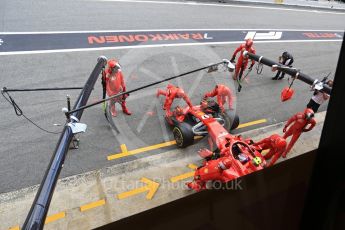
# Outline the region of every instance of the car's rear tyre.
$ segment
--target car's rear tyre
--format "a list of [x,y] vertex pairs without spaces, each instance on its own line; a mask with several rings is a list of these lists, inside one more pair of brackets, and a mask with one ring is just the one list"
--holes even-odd
[[178,147],[183,148],[193,144],[194,142],[194,135],[192,131],[192,126],[187,123],[179,123],[173,128],[173,132],[174,138]]

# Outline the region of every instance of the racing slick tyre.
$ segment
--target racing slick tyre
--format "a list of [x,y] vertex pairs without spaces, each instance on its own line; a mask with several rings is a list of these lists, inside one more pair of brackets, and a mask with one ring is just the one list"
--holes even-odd
[[229,130],[233,130],[236,129],[239,125],[240,123],[239,116],[236,114],[232,117],[231,122],[232,120],[231,125],[231,129]]
[[239,125],[239,118],[237,114],[232,114],[231,112],[227,111],[226,111],[220,115],[224,120],[225,124],[224,123],[224,128],[229,131],[236,129]]
[[184,148],[188,146],[193,144],[194,140],[194,134],[192,130],[192,126],[187,123],[183,123],[185,122],[177,124],[173,129],[173,132],[174,138],[178,147],[180,148]]

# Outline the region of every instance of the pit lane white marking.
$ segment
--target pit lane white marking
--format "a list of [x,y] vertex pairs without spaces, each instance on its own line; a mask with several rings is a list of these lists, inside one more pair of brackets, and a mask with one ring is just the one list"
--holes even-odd
[[[322,8],[321,10],[315,7],[315,9],[310,10],[296,9],[288,8],[272,7],[256,6],[250,5],[252,6],[246,5],[237,5],[225,4],[205,3],[193,2],[189,1],[185,2],[160,1],[149,1],[143,0],[145,1],[135,0],[93,0],[93,1],[114,2],[136,3],[149,4],[164,4],[177,5],[198,6],[210,6],[217,7],[248,8],[256,9],[273,10],[289,11],[302,12],[314,13],[333,14],[341,14],[339,15],[345,14],[345,13],[337,12],[327,11],[326,12],[327,8]],[[289,7],[289,4],[285,6]]]
[[[216,45],[237,44],[241,44],[244,42],[242,41],[233,41],[231,42],[216,42],[198,43],[194,43],[172,44],[167,44],[145,45],[129,46],[115,47],[111,47],[89,48],[70,49],[50,50],[46,50],[24,51],[2,52],[0,52],[0,56],[16,55],[35,54],[46,54],[55,53],[78,52],[91,51],[114,50],[128,49],[145,48],[153,48],[166,47],[187,46],[191,46],[212,45]],[[281,41],[283,40],[267,41],[255,41],[255,44],[264,43],[297,43],[302,42],[300,43],[311,42],[342,42],[342,39],[338,40],[289,40]]]
[[255,31],[252,31],[248,32],[244,40],[251,38],[251,39],[260,40],[276,40],[281,39],[281,38],[283,34],[282,32],[269,32],[259,33]]
[[127,30],[106,30],[74,31],[42,31],[20,32],[15,32],[17,31],[12,32],[6,31],[8,32],[0,32],[0,35],[16,35],[39,34],[61,34],[84,33],[106,33],[115,32],[113,33],[122,32],[158,32],[165,31],[169,32],[178,31],[241,31],[239,30],[247,31],[251,31],[249,30],[256,31],[304,31],[309,32],[307,31],[316,32],[344,32],[344,30],[332,29],[292,29],[270,28],[251,28],[234,28],[230,29],[226,28],[209,28],[189,29],[185,28],[183,29],[149,29]]

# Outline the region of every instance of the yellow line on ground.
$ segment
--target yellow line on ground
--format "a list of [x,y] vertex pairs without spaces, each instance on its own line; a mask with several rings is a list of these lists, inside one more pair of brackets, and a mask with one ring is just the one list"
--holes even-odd
[[191,172],[186,173],[176,176],[175,176],[171,178],[170,179],[171,182],[174,183],[178,181],[183,180],[188,178],[193,177],[195,172],[193,171]]
[[196,170],[198,166],[194,164],[188,164],[188,167],[194,170]]
[[142,193],[148,190],[147,186],[145,186],[132,190],[118,194],[117,197],[119,200],[124,199],[128,197],[133,196],[137,194]]
[[105,205],[105,199],[101,199],[103,200],[100,200],[86,204],[87,205],[80,206],[80,210],[81,212],[86,211],[90,209],[92,209],[100,206]]
[[171,182],[174,183],[178,181],[186,179],[194,176],[195,172],[195,171],[197,168],[197,166],[193,164],[188,164],[188,167],[194,170],[191,172],[186,173],[176,176],[175,176],[171,178],[170,179]]
[[170,146],[176,144],[176,141],[167,141],[169,142],[165,142],[149,146],[140,148],[133,150],[116,154],[110,155],[106,158],[109,160],[112,160],[128,156],[133,155],[140,153],[157,149]]
[[45,224],[47,224],[51,222],[53,222],[60,219],[64,218],[66,215],[66,213],[65,212],[61,212],[53,215],[48,216],[46,219]]
[[[45,224],[47,224],[63,218],[67,215],[66,214],[65,212],[60,212],[55,214],[54,214],[46,217]],[[10,230],[20,230],[20,226],[15,226],[10,228],[8,229]]]
[[236,128],[238,129],[250,126],[259,124],[267,122],[267,120],[265,119],[261,119],[259,120],[258,120],[246,123],[241,124]]
[[125,144],[121,144],[120,148],[121,148],[122,153],[127,153],[128,152],[127,148]]

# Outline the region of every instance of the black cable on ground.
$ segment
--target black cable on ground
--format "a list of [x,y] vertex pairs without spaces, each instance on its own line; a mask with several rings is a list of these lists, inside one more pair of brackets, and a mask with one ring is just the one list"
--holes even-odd
[[23,116],[25,119],[38,128],[43,131],[50,134],[60,134],[61,132],[50,131],[43,128],[39,125],[26,116],[25,115],[22,110],[19,106],[10,95],[8,92],[8,90],[1,90],[1,93],[2,95],[5,99],[8,102],[12,105],[17,116]]
[[9,89],[5,87],[2,90],[2,91],[7,92],[19,92],[36,91],[48,91],[65,90],[72,90],[83,89],[83,87],[65,87],[61,88],[57,87],[51,88],[40,88],[24,89]]

